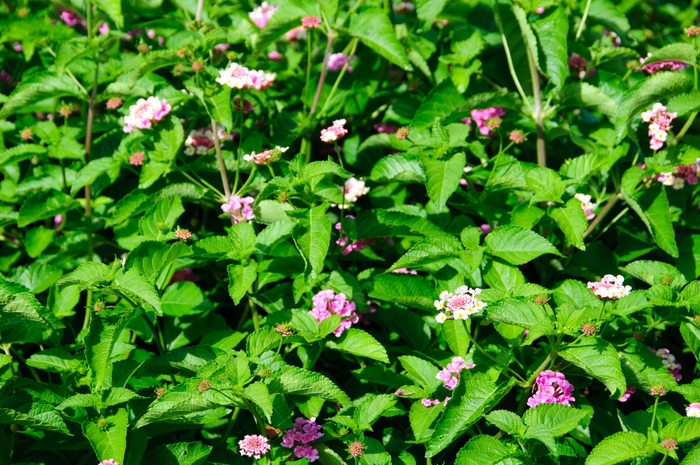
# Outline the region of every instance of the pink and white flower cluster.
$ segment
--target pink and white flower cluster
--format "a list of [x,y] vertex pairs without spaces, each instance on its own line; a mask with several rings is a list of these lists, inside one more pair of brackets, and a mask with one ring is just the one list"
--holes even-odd
[[415,270],[410,270],[407,268],[400,268],[393,271],[394,273],[403,274],[407,274],[416,275],[419,273]]
[[674,167],[674,172],[662,172],[656,177],[656,181],[660,182],[667,186],[671,186],[676,190],[682,189],[686,183],[690,185],[696,185],[698,181],[698,173],[700,173],[700,158],[698,158],[694,164]]
[[242,456],[247,456],[252,457],[257,460],[270,451],[270,446],[267,438],[261,435],[245,435],[243,439],[239,441],[239,451]]
[[321,134],[320,138],[323,142],[330,143],[334,142],[343,137],[348,133],[348,130],[343,126],[347,123],[345,119],[341,119],[333,121],[333,125],[327,128],[321,130]]
[[136,104],[130,107],[130,114],[124,118],[126,124],[123,129],[125,133],[129,133],[135,129],[147,129],[151,128],[154,121],[158,122],[168,115],[172,108],[165,99],[159,100],[157,97],[153,96],[146,99],[139,99]]
[[594,294],[603,300],[617,300],[628,295],[632,288],[628,285],[624,285],[624,277],[620,275],[615,276],[608,274],[603,277],[600,282],[588,282],[587,287],[592,290]]
[[660,150],[667,138],[667,134],[671,127],[671,123],[677,116],[677,112],[668,112],[666,107],[660,103],[655,103],[651,110],[646,111],[641,113],[641,118],[643,122],[649,123],[648,133],[651,139],[650,142],[650,148],[654,150]]
[[460,372],[464,370],[474,368],[474,363],[465,364],[463,357],[453,357],[450,363],[446,367],[446,368],[440,371],[436,376],[437,380],[443,381],[443,385],[446,389],[453,390],[457,387],[460,377]]
[[486,124],[488,120],[497,117],[499,118],[505,116],[505,111],[503,107],[496,106],[484,109],[476,109],[471,111],[471,118],[465,118],[461,121],[466,124],[470,124],[473,120],[476,124],[480,133],[484,136],[490,137],[493,133],[491,129]]
[[549,403],[556,403],[567,406],[571,405],[570,403],[576,400],[571,394],[574,390],[574,386],[566,380],[563,373],[546,370],[539,374],[533,388],[536,392],[528,399],[527,403],[532,409],[540,404]]
[[574,197],[581,202],[581,208],[583,209],[585,216],[588,221],[592,220],[597,215],[593,212],[597,206],[597,204],[591,202],[592,196],[580,193],[575,193]]
[[221,206],[222,211],[231,215],[235,224],[245,221],[252,221],[255,217],[252,205],[254,202],[254,197],[241,197],[233,194],[227,202]]
[[332,71],[340,71],[347,62],[349,62],[346,71],[351,74],[354,70],[350,64],[356,59],[356,55],[351,57],[342,53],[334,53],[329,56],[328,61],[328,69]]
[[442,311],[435,317],[437,322],[442,324],[448,319],[467,320],[470,315],[477,313],[488,305],[476,298],[481,292],[480,288],[473,289],[466,286],[459,286],[454,293],[443,291],[440,295],[440,300],[436,300],[434,304],[437,309]]
[[105,460],[100,462],[98,465],[118,465],[120,464],[113,459],[107,459]]
[[277,146],[273,149],[271,149],[258,153],[253,152],[250,154],[246,154],[243,158],[245,161],[252,162],[259,165],[266,165],[274,162],[279,160],[282,153],[285,153],[290,147],[283,147]]
[[252,70],[237,63],[233,62],[225,69],[219,71],[219,77],[215,79],[219,84],[228,86],[235,89],[249,89],[253,88],[259,91],[268,88],[273,84],[276,77],[276,73],[269,73],[259,70]]
[[676,381],[679,381],[683,378],[679,371],[683,368],[677,361],[674,355],[670,351],[669,349],[665,348],[656,349],[649,347],[650,350],[661,359],[664,366],[673,376]]
[[277,6],[264,1],[260,6],[256,8],[252,11],[248,13],[250,19],[258,28],[263,29],[267,24],[271,18],[278,8]]
[[686,408],[686,415],[687,417],[700,418],[700,403],[692,403],[687,407]]
[[347,202],[355,203],[358,199],[367,194],[370,190],[370,188],[366,187],[364,180],[359,180],[353,177],[352,177],[345,181],[344,195]]
[[648,53],[646,57],[642,57],[639,59],[641,66],[641,70],[651,75],[657,73],[661,71],[669,71],[673,72],[678,70],[688,68],[688,64],[684,62],[675,60],[667,60],[659,61],[651,63],[645,63],[652,57],[652,53]]
[[356,311],[356,304],[348,299],[344,293],[335,294],[334,290],[325,290],[317,293],[312,299],[315,307],[309,312],[319,323],[335,314],[344,318],[333,333],[337,338],[347,329],[359,321],[359,317]]
[[306,458],[311,462],[316,461],[319,457],[318,451],[312,446],[313,442],[325,435],[321,432],[321,426],[316,423],[315,417],[307,420],[300,417],[295,420],[294,427],[285,431],[281,445],[286,448],[293,449],[294,455],[298,458]]
[[302,18],[301,23],[302,21],[302,26],[306,28],[311,28],[313,29],[318,28],[322,21],[319,17],[313,16],[306,16]]
[[[214,146],[213,133],[211,129],[206,127],[195,130],[192,130],[185,141],[185,146],[184,153],[187,155],[195,155],[193,154],[203,155],[209,152]],[[218,126],[218,137],[220,141],[224,139],[228,136],[222,126]]]

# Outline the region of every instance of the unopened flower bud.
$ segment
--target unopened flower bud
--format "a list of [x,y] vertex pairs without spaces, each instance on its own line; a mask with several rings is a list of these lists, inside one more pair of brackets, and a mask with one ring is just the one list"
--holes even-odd
[[33,137],[33,130],[30,128],[24,128],[20,133],[20,137],[24,140],[31,140]]
[[105,302],[101,300],[97,300],[93,306],[94,311],[98,313],[104,310],[105,308]]
[[114,97],[109,99],[106,105],[107,109],[116,109],[120,107],[124,101],[120,98],[118,97]]
[[207,391],[211,388],[212,385],[210,381],[205,379],[206,380],[202,380],[198,386],[198,390],[203,393]]
[[148,45],[144,44],[139,44],[136,48],[138,52],[145,55],[145,54],[149,53],[150,49],[149,49]]
[[644,340],[644,334],[639,331],[634,331],[632,336],[635,340],[642,341]]
[[586,335],[587,336],[592,336],[596,334],[597,330],[596,326],[594,324],[589,322],[590,323],[585,323],[582,328],[582,333]]
[[408,127],[402,127],[401,129],[400,127],[396,133],[396,138],[400,140],[404,139],[409,135],[410,131]]
[[661,281],[663,285],[669,285],[673,282],[673,278],[671,276],[667,275],[662,277]]
[[545,295],[540,295],[535,298],[535,303],[538,305],[544,305],[548,303],[548,297]]
[[678,448],[678,444],[675,438],[667,438],[663,440],[662,439],[661,446],[670,451],[672,450],[676,450]]
[[192,64],[192,69],[197,72],[204,70],[205,66],[205,64],[203,60],[200,59],[195,61]]
[[155,389],[155,393],[157,398],[159,399],[160,398],[164,395],[167,390],[165,387],[160,387]]
[[21,18],[25,18],[30,12],[29,8],[24,7],[17,9],[17,16]]
[[486,127],[490,130],[494,130],[499,128],[501,124],[501,118],[496,116],[491,118],[486,121]]
[[109,428],[109,424],[107,420],[105,418],[101,417],[101,419],[100,417],[96,423],[96,424],[100,430],[104,432],[105,431]]
[[652,385],[650,392],[652,396],[664,396],[667,392],[666,388],[664,386],[660,385],[654,385],[653,387]]
[[350,455],[354,457],[358,457],[362,455],[364,451],[364,446],[361,442],[357,441],[353,441],[349,446],[349,451]]
[[72,107],[69,105],[62,105],[59,110],[59,114],[64,117],[66,118],[70,116],[72,112]]

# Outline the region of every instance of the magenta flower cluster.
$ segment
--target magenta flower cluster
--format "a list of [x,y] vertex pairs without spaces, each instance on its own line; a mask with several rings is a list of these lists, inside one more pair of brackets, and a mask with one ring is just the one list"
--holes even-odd
[[261,435],[246,435],[243,439],[239,441],[239,451],[242,456],[254,457],[256,460],[266,454],[271,449],[267,438]]
[[242,197],[235,195],[230,197],[227,203],[223,204],[221,208],[224,212],[230,214],[235,224],[245,221],[249,221],[255,218],[253,211],[252,205],[254,202],[254,197]]
[[499,118],[505,116],[505,111],[503,107],[496,106],[484,109],[476,109],[471,111],[471,118],[463,118],[462,123],[470,124],[473,120],[477,126],[481,135],[489,137],[493,134],[491,129],[486,124],[488,120],[497,117]]
[[652,53],[648,53],[648,55],[639,59],[641,66],[642,71],[652,75],[662,71],[668,71],[673,72],[678,70],[687,68],[689,66],[687,63],[675,60],[667,60],[659,61],[651,63],[645,63],[652,57]]
[[663,172],[656,176],[656,181],[668,186],[672,186],[676,190],[682,189],[686,183],[690,185],[696,185],[698,181],[698,174],[700,171],[700,158],[698,158],[694,164],[678,166],[674,168],[674,172]]
[[312,418],[307,420],[300,417],[295,420],[294,427],[285,431],[281,444],[283,447],[293,449],[294,455],[298,458],[307,458],[309,462],[313,462],[317,460],[319,456],[318,451],[311,445],[318,439],[325,435],[321,432],[321,426],[316,423],[316,419]]
[[651,138],[650,143],[650,148],[653,150],[660,150],[667,138],[667,134],[671,127],[671,123],[677,116],[677,112],[668,112],[666,107],[660,103],[655,103],[651,110],[642,112],[641,116],[642,122],[649,123],[648,134]]
[[669,349],[665,348],[656,349],[649,347],[650,350],[661,359],[664,366],[673,376],[676,381],[680,381],[682,378],[680,371],[682,368],[681,364],[677,362],[675,356],[671,353]]
[[328,318],[334,315],[344,317],[339,326],[332,332],[337,338],[347,329],[359,321],[359,317],[356,311],[356,304],[348,299],[344,293],[337,294],[331,290],[325,290],[317,293],[312,299],[315,307],[309,312],[319,323]]
[[574,390],[574,386],[566,380],[563,373],[546,370],[539,374],[533,388],[534,394],[528,399],[527,403],[532,409],[540,404],[549,403],[558,403],[569,407],[575,399],[571,394]]
[[474,368],[474,363],[465,364],[463,357],[454,357],[448,365],[436,375],[437,380],[443,381],[443,386],[447,389],[452,390],[456,388],[459,382],[460,376],[460,372],[464,370]]
[[153,96],[146,99],[139,99],[136,104],[130,107],[130,114],[124,118],[126,125],[123,129],[125,133],[129,133],[135,129],[147,129],[151,128],[154,121],[158,122],[168,115],[172,109],[171,105],[167,103],[166,99],[161,100]]
[[[351,63],[356,59],[356,55],[351,57],[342,53],[334,53],[329,56],[328,61],[328,69],[332,71],[340,71],[347,62]],[[353,72],[352,66],[348,63],[346,70],[349,74]]]
[[626,402],[630,397],[633,394],[637,391],[637,388],[633,386],[629,385],[628,385],[625,392],[619,400],[619,402]]

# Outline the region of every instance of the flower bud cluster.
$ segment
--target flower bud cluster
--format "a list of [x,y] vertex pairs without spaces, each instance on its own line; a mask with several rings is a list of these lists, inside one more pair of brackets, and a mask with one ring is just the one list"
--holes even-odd
[[285,153],[290,147],[283,147],[277,146],[273,149],[271,149],[258,153],[253,152],[250,154],[246,154],[243,158],[245,161],[252,162],[259,165],[267,165],[274,162],[279,160],[282,153]]

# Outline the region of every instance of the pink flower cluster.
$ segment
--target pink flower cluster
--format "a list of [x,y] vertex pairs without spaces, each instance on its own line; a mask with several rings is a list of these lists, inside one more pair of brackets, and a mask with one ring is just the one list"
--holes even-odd
[[435,307],[441,311],[435,318],[437,322],[442,324],[448,319],[468,320],[469,316],[482,310],[487,304],[477,299],[477,296],[481,294],[481,288],[472,289],[467,286],[459,286],[453,294],[445,290],[439,295],[440,299],[434,302]]
[[273,84],[276,77],[276,73],[266,73],[260,70],[251,70],[237,63],[233,62],[225,69],[219,71],[219,77],[215,79],[219,84],[228,86],[237,89],[248,89],[253,88],[259,91],[268,88]]
[[692,403],[687,407],[686,408],[686,413],[687,417],[700,418],[700,403]]
[[624,283],[624,277],[620,275],[616,276],[608,274],[603,277],[600,282],[588,282],[587,287],[592,290],[594,294],[603,300],[617,300],[628,295],[631,290],[631,286],[622,284]]
[[474,363],[467,364],[466,365],[462,357],[453,357],[450,363],[446,367],[446,368],[440,371],[436,376],[437,380],[443,381],[443,385],[446,389],[453,390],[458,386],[461,370],[470,369],[474,367]]
[[690,65],[684,62],[673,60],[666,60],[650,63],[646,63],[652,55],[650,52],[648,55],[639,59],[641,65],[641,69],[645,72],[651,75],[657,73],[661,71],[671,71],[671,72],[686,68]]
[[261,435],[245,435],[243,439],[239,441],[239,451],[242,456],[246,456],[253,457],[257,460],[268,452],[270,451],[270,446],[267,438]]
[[309,312],[319,323],[333,315],[337,315],[345,318],[333,332],[337,338],[347,329],[359,321],[359,317],[356,311],[356,304],[348,299],[344,293],[335,294],[333,290],[325,290],[317,293],[312,299],[315,307]]
[[334,142],[343,137],[348,133],[348,130],[343,126],[347,123],[345,119],[341,119],[333,121],[333,125],[327,128],[321,130],[321,134],[320,138],[323,142],[330,143]]
[[676,381],[680,381],[682,378],[680,371],[682,367],[677,361],[674,355],[671,354],[670,350],[666,348],[656,349],[649,347],[650,350],[661,359],[664,366],[673,376]]
[[277,11],[278,7],[265,1],[259,6],[252,11],[248,13],[250,19],[257,27],[261,29],[265,28],[267,24],[275,12]]
[[118,465],[120,464],[113,459],[107,459],[102,461],[97,465]]
[[466,118],[462,120],[463,123],[470,124],[472,120],[475,122],[481,135],[489,137],[493,134],[491,129],[486,124],[488,120],[497,117],[499,118],[505,116],[505,111],[503,107],[496,106],[484,109],[476,109],[471,111],[471,118]]
[[637,388],[633,386],[629,385],[628,385],[625,392],[621,398],[620,397],[619,402],[626,402],[632,394],[634,394],[637,390]]
[[660,150],[667,138],[667,133],[670,129],[671,123],[677,116],[676,112],[670,113],[665,106],[660,103],[655,103],[651,110],[646,111],[641,113],[641,118],[643,122],[649,123],[648,133],[651,139],[650,142],[650,148],[653,150]]
[[[329,56],[328,61],[328,69],[332,71],[340,71],[345,65],[348,60],[351,64],[356,58],[356,56],[349,57],[349,56],[342,53],[334,53]],[[354,72],[352,66],[348,63],[346,71],[350,73]]]
[[230,214],[235,224],[245,221],[253,220],[255,217],[252,206],[254,199],[253,197],[241,197],[237,195],[232,195],[227,203],[223,204],[221,208],[224,212]]
[[153,121],[158,122],[168,115],[172,108],[165,99],[160,100],[156,97],[152,96],[147,99],[139,99],[136,104],[130,107],[130,114],[124,118],[126,124],[123,129],[126,134],[132,132],[134,128],[139,129],[148,129],[152,127]]
[[[431,407],[437,405],[441,403],[441,401],[437,399],[432,400],[428,398],[424,398],[421,400],[421,404],[426,407]],[[447,403],[451,398],[451,397],[446,397],[442,402],[445,407]]]
[[75,27],[76,25],[80,25],[83,27],[87,27],[86,21],[74,12],[69,10],[63,10],[60,15],[61,18],[67,26],[71,27]]
[[279,160],[282,153],[286,152],[290,147],[283,147],[277,146],[273,149],[270,149],[257,154],[254,152],[244,155],[243,159],[249,162],[253,162],[259,165],[266,165]]
[[665,172],[661,173],[656,177],[656,181],[668,186],[672,186],[675,190],[679,190],[683,188],[686,183],[690,185],[696,185],[698,181],[698,173],[700,173],[700,158],[698,158],[695,164],[679,166],[674,168],[674,172]]
[[318,26],[322,23],[321,19],[315,16],[306,16],[302,18],[301,23],[302,21],[302,26],[306,28],[318,28]]
[[[213,132],[210,127],[205,127],[190,132],[184,144],[185,146],[184,153],[187,155],[195,155],[193,154],[204,155],[214,148]],[[227,135],[222,126],[218,126],[218,136],[219,140],[226,139]]]
[[143,165],[145,157],[143,152],[134,152],[129,158],[129,164],[131,165],[138,166]]
[[570,407],[570,403],[576,400],[570,395],[574,390],[574,386],[566,380],[563,373],[547,370],[540,373],[533,388],[536,392],[528,399],[527,404],[532,408],[544,403],[557,403]]
[[576,193],[573,197],[581,202],[581,208],[583,209],[585,216],[588,221],[592,220],[597,215],[593,212],[597,206],[597,204],[591,202],[592,196],[580,193]]
[[283,447],[293,449],[294,455],[298,458],[306,458],[311,462],[316,461],[319,457],[318,451],[312,446],[313,442],[325,435],[321,432],[321,426],[317,424],[315,418],[307,420],[300,417],[295,420],[294,427],[285,431],[281,444]]
[[[368,245],[372,245],[375,243],[374,239],[360,239],[357,241],[349,243],[349,238],[343,234],[345,233],[342,229],[342,224],[343,223],[339,222],[335,224],[335,229],[340,232],[341,236],[337,241],[336,239],[336,244],[345,249],[342,252],[343,255],[347,255],[352,252],[358,251],[362,251]],[[348,215],[344,218],[354,219],[354,216]]]
[[403,274],[407,274],[416,275],[419,273],[415,270],[410,270],[406,268],[400,268],[393,271],[394,273]]

